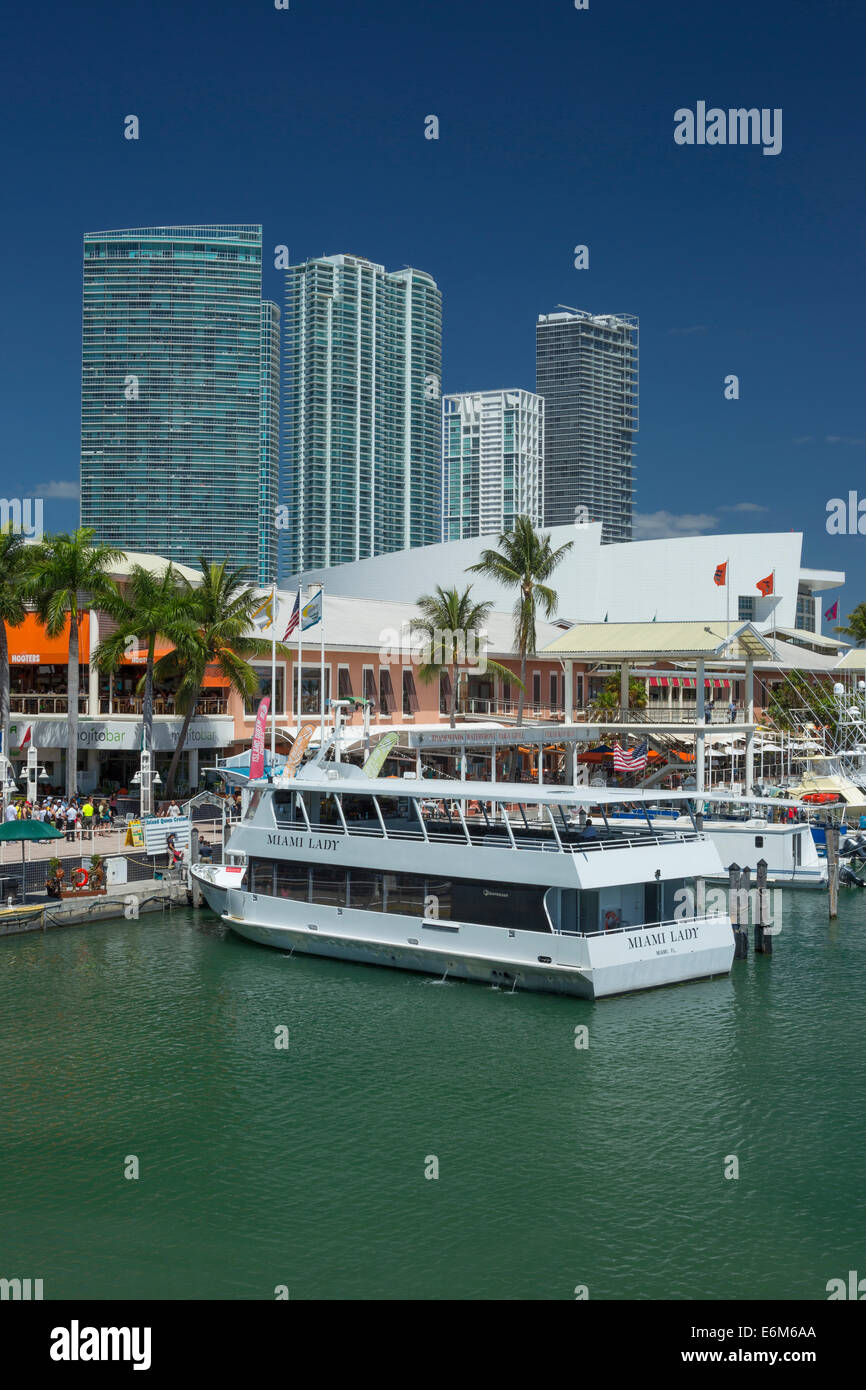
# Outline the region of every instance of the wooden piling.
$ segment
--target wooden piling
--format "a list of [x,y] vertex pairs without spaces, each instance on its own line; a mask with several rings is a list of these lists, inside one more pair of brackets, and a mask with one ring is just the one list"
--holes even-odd
[[828,823],[826,830],[826,845],[828,868],[829,919],[834,921],[837,917],[838,899],[839,843],[839,827],[835,824]]
[[770,895],[767,886],[767,863],[766,859],[760,859],[757,866],[755,919],[754,928],[754,948],[756,953],[772,955],[772,934],[766,930],[771,924],[771,916]]
[[742,927],[743,915],[741,911],[740,888],[741,877],[739,867],[735,862],[729,866],[729,891],[728,896],[729,910],[735,943],[735,958],[742,959],[747,956],[748,944],[747,924],[748,920],[748,908],[745,915],[746,931]]

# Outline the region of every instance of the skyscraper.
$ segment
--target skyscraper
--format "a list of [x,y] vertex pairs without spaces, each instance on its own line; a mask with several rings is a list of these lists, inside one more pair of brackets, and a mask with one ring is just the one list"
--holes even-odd
[[527,515],[536,527],[543,523],[543,486],[544,402],[540,395],[517,389],[454,394],[443,397],[443,541],[511,530],[517,515]]
[[262,228],[252,225],[147,228],[86,234],[84,241],[81,509],[82,525],[93,527],[97,540],[124,549],[150,551],[193,566],[199,555],[248,567],[250,578],[264,584],[275,577],[274,526],[278,484],[279,358],[279,308],[262,300]]
[[537,391],[545,400],[544,514],[545,525],[572,524],[578,519],[603,522],[602,538],[605,543],[632,540],[634,486],[633,435],[638,429],[638,318],[632,315],[597,315],[570,309],[539,316],[537,324]]
[[411,268],[387,273],[384,267],[359,257],[341,254],[310,260],[287,271],[284,341],[284,444],[280,501],[287,505],[289,523],[281,551],[280,572],[285,575],[439,541],[441,524],[441,295],[431,275]]

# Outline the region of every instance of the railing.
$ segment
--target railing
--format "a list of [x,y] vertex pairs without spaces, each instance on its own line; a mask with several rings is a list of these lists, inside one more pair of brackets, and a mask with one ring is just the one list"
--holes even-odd
[[[372,823],[363,826],[347,821],[348,835],[352,838],[438,843],[485,848],[515,849],[538,852],[577,853],[625,848],[657,847],[676,841],[681,843],[705,840],[706,836],[698,832],[672,829],[662,834],[641,830],[600,830],[597,837],[582,840],[576,827],[557,825],[557,836],[544,821],[539,821],[536,835],[528,834],[520,822],[495,820],[486,825],[474,816],[467,819],[465,834],[458,817],[453,827],[445,828],[445,822],[425,819],[423,826],[387,827],[384,834],[381,826]],[[309,833],[333,837],[346,835],[346,831],[339,822],[326,824],[310,822]],[[277,827],[284,832],[307,833],[306,823],[275,818]]]
[[[110,700],[104,694],[99,701],[99,715],[129,715],[140,716],[143,712],[143,697],[135,696],[113,696]],[[228,700],[223,697],[205,696],[199,700],[196,711],[197,716],[219,715],[228,713]],[[173,697],[155,697],[153,704],[154,716],[178,716]]]
[[591,937],[598,936],[611,936],[627,932],[642,931],[655,931],[667,928],[680,927],[718,920],[726,915],[718,911],[712,911],[699,915],[635,924],[620,924],[617,928],[607,929],[602,928],[595,932],[579,932],[563,931],[556,933],[562,935]]
[[625,832],[604,837],[592,838],[568,846],[572,853],[582,853],[588,851],[623,848],[658,846],[673,842],[694,842],[706,840],[706,834],[694,831],[672,830],[663,835],[652,834],[648,831],[641,834],[629,835]]
[[[49,693],[11,693],[10,698],[10,712],[17,714],[37,715],[44,714],[66,714],[68,710],[68,695]],[[88,697],[86,693],[79,695],[78,706],[80,714],[86,714],[88,707]]]
[[[642,707],[601,706],[592,703],[566,710],[560,705],[527,701],[522,709],[526,722],[570,722],[603,725],[622,724],[693,724],[698,722],[696,703],[673,705],[663,702],[652,702]],[[519,705],[516,700],[486,699],[466,697],[458,701],[457,714],[464,715],[494,717],[516,719]],[[705,712],[705,722],[721,726],[730,722],[746,723],[747,711],[744,705],[736,705],[735,720],[731,721],[729,702],[716,701],[709,721]]]
[[[586,721],[602,727],[615,724],[699,724],[697,705],[671,706],[659,703],[637,708],[587,706],[583,712]],[[734,720],[730,719],[730,706],[720,703],[715,706],[711,716],[706,711],[703,722],[709,726],[722,728],[729,723],[745,723],[747,716],[746,706],[736,706]]]

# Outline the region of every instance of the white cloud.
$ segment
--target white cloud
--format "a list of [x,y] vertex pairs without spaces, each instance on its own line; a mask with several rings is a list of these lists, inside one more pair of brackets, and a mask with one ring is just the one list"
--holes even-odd
[[669,329],[668,332],[671,335],[686,335],[701,334],[707,332],[707,325],[699,324],[686,327]]
[[795,437],[792,441],[793,445],[801,446],[813,442],[813,437],[809,435]]
[[838,444],[860,446],[866,444],[866,438],[862,437],[827,435],[824,440],[828,444]]
[[28,489],[26,495],[50,499],[78,499],[80,491],[79,483],[75,481],[61,480],[55,480],[38,483]]
[[733,504],[720,506],[719,510],[725,511],[746,512],[765,512],[769,509],[765,506],[748,501],[744,501]]
[[674,514],[664,509],[651,513],[635,514],[633,522],[634,540],[642,540],[701,535],[713,530],[718,524],[716,516],[708,514]]

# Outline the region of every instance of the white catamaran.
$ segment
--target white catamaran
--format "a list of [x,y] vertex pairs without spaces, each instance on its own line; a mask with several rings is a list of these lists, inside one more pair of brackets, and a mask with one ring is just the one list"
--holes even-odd
[[[350,763],[309,763],[295,778],[249,783],[247,808],[227,848],[244,863],[191,868],[209,905],[241,936],[281,949],[526,989],[596,998],[729,973],[735,949],[731,920],[725,912],[707,910],[703,881],[723,876],[718,849],[694,825],[658,830],[651,824],[613,823],[606,816],[626,802],[664,802],[666,793],[460,781],[371,778]],[[592,807],[601,807],[601,818],[586,815]]]

